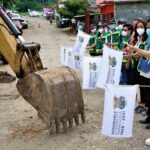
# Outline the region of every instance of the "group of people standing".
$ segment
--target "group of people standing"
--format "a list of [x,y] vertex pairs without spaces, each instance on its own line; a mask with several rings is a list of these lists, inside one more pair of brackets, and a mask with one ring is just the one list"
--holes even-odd
[[133,85],[138,84],[140,85],[140,89],[141,101],[137,107],[136,107],[135,111],[144,115],[147,115],[147,118],[143,120],[140,120],[140,123],[144,124],[148,124],[144,127],[147,129],[150,129],[150,74],[150,23],[150,19],[145,22],[143,19],[134,19],[132,23],[133,24],[128,24],[125,19],[120,19],[117,23],[111,22],[110,23],[109,25],[105,25],[101,23],[98,24],[98,26],[92,25],[90,27],[90,38],[89,42],[87,46],[87,50],[91,56],[98,56],[103,54],[103,50],[104,44],[116,50],[124,52],[123,53],[122,66],[121,71],[120,84],[123,85]]

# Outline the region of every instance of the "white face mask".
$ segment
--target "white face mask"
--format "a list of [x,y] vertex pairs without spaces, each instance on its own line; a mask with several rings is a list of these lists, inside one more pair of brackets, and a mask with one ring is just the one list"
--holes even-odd
[[127,32],[126,31],[122,31],[122,36],[127,36]]
[[91,32],[94,33],[96,32],[96,29],[92,29]]
[[108,32],[108,28],[105,28],[105,32]]
[[104,29],[102,28],[98,30],[100,31],[98,32],[103,33]]
[[145,31],[145,29],[143,28],[139,28],[138,27],[137,32],[139,35],[143,35]]
[[120,24],[117,28],[117,29],[122,30],[123,29],[123,25]]

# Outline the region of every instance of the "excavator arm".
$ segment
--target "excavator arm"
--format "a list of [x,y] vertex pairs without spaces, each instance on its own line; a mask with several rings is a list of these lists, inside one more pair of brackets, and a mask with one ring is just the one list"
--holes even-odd
[[0,47],[0,51],[2,54],[6,59],[13,70],[16,74],[17,77],[23,77],[27,74],[34,71],[38,71],[43,69],[43,66],[39,55],[40,45],[36,43],[26,43],[21,34],[15,26],[2,8],[0,8]]
[[56,132],[60,132],[61,123],[65,132],[67,128],[68,123],[70,128],[73,126],[73,122],[75,121],[76,125],[79,125],[79,115],[80,115],[83,123],[85,122],[84,109],[84,105],[81,87],[80,82],[75,72],[69,68],[63,67],[51,69],[44,69],[39,55],[40,45],[36,43],[27,43],[24,39],[21,34],[0,6],[0,51],[6,59],[13,70],[16,74],[16,77],[19,78],[17,85],[18,92],[22,95],[24,99],[30,103],[37,111],[39,116],[45,124],[46,123],[49,127],[50,133],[52,133],[55,127]]

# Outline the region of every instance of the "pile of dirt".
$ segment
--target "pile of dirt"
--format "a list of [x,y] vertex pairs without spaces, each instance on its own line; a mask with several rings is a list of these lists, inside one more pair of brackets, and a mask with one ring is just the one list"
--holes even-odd
[[16,80],[17,79],[13,76],[6,72],[0,71],[0,83],[10,83]]

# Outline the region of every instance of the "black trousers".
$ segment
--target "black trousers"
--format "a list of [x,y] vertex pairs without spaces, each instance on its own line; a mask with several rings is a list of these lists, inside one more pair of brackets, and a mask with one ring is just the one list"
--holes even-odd
[[[148,112],[147,113],[150,118],[150,87],[141,87],[140,89],[141,93],[141,97],[142,103],[144,103],[147,108],[148,106]],[[140,86],[141,85],[145,85],[150,86],[150,79],[146,78],[142,76],[140,76],[139,81]]]

